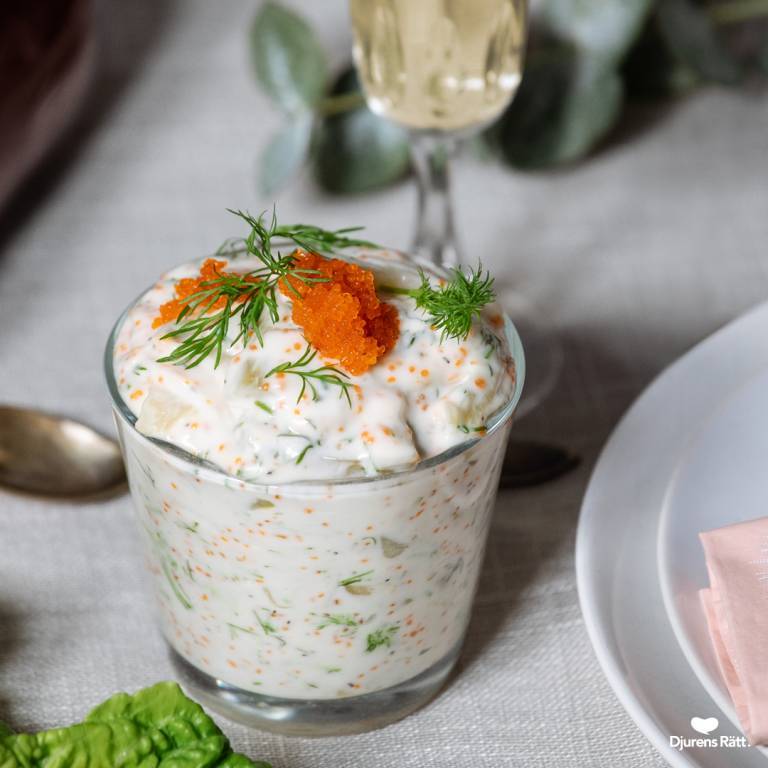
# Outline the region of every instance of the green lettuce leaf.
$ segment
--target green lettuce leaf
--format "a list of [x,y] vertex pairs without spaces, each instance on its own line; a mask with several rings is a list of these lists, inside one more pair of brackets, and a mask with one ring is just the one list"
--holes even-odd
[[33,734],[14,734],[6,729],[0,732],[0,768],[270,768],[269,763],[252,761],[243,755],[234,753],[227,739],[201,706],[187,698],[176,683],[162,682],[131,695],[119,693],[95,708],[80,724]]

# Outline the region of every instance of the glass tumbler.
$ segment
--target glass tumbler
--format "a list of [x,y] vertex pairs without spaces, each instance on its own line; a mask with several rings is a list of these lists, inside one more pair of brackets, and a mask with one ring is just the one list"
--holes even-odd
[[172,445],[145,437],[135,429],[135,417],[118,392],[113,370],[113,348],[122,317],[113,331],[106,349],[106,376],[162,630],[181,682],[204,704],[234,720],[259,728],[286,734],[316,736],[363,732],[402,718],[435,696],[457,660],[468,624],[490,524],[506,440],[525,377],[521,342],[511,322],[505,318],[505,331],[515,367],[515,388],[510,401],[490,419],[485,436],[473,438],[408,470],[374,477],[331,481],[258,484],[229,476]]

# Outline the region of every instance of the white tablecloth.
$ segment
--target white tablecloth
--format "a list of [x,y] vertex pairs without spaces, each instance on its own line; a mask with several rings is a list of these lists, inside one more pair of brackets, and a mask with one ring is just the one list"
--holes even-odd
[[[551,400],[517,426],[519,434],[566,444],[585,458],[579,471],[547,487],[501,494],[479,598],[459,675],[441,697],[418,715],[381,731],[356,737],[313,741],[270,736],[226,723],[236,747],[283,768],[391,766],[428,768],[664,765],[614,698],[595,660],[580,617],[573,570],[574,531],[580,502],[593,460],[618,417],[646,383],[671,360],[726,321],[767,295],[768,263],[764,242],[768,227],[768,101],[758,95],[710,91],[678,103],[579,168],[527,177],[465,157],[456,170],[460,227],[473,233],[469,253],[539,303],[566,345],[566,369]],[[6,215],[0,247],[0,401],[30,404],[74,415],[107,430],[112,428],[100,364],[104,340],[118,312],[164,268],[214,249],[235,224],[224,207],[267,208],[255,188],[255,158],[280,118],[251,80],[246,40],[256,2],[195,0],[103,1],[99,7],[102,50],[93,97],[78,132]],[[121,689],[132,690],[172,675],[163,644],[153,625],[128,498],[84,506],[48,503],[0,493],[0,718],[23,730],[77,721],[96,702]],[[333,226],[366,223],[371,238],[406,247],[411,229],[415,193],[410,185],[351,199],[325,197],[305,176],[280,197],[279,216]],[[344,2],[302,2],[302,6],[340,62],[349,44]]]

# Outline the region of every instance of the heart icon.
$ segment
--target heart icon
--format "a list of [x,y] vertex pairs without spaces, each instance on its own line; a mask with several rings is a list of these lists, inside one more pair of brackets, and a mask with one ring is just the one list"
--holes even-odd
[[719,723],[718,719],[714,717],[705,718],[693,717],[690,722],[693,729],[702,734],[708,735],[718,727]]

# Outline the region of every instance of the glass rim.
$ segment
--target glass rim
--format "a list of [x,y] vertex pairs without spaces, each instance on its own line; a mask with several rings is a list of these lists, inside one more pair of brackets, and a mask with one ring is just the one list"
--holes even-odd
[[194,466],[201,475],[210,473],[220,481],[231,480],[255,490],[279,487],[292,487],[308,489],[314,487],[345,486],[397,480],[440,466],[490,437],[507,423],[517,408],[522,393],[525,377],[525,359],[522,342],[516,328],[506,312],[498,308],[504,322],[504,329],[515,372],[514,390],[509,400],[488,418],[485,433],[480,437],[471,437],[435,455],[422,460],[412,466],[375,475],[338,478],[322,478],[282,481],[278,480],[268,481],[248,480],[228,473],[209,462],[205,462],[179,446],[143,434],[136,429],[137,417],[125,402],[118,389],[113,363],[116,340],[128,313],[151,288],[151,286],[139,294],[121,313],[110,332],[105,348],[103,362],[105,376],[114,411],[134,434],[176,460]]

